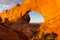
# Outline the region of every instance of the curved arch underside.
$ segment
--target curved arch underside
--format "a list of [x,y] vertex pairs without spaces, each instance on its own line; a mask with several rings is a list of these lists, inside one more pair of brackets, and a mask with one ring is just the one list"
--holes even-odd
[[[40,27],[40,31],[45,33],[49,33],[54,32],[58,34],[59,35],[57,39],[58,40],[59,40],[60,36],[60,26],[59,28],[60,24],[60,0],[25,0],[20,4],[16,4],[15,6],[8,10],[4,10],[4,11],[0,13],[0,15],[3,20],[4,23],[4,18],[8,18],[9,21],[13,21],[12,20],[16,21],[18,19],[16,18],[21,18],[21,16],[25,15],[25,13],[29,10],[37,11],[38,12],[43,15],[43,16],[45,20],[45,21]],[[38,35],[40,35],[39,33]]]

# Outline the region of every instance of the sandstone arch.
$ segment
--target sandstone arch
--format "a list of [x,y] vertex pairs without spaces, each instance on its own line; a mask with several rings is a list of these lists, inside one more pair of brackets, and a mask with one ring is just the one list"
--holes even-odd
[[[9,19],[10,22],[12,20],[16,21],[18,17],[21,17],[20,15],[22,15],[23,16],[26,13],[26,11],[28,11],[28,10],[33,10],[36,11],[42,14],[44,17],[45,18],[45,22],[41,25],[40,30],[41,32],[44,32],[44,33],[51,33],[51,32],[54,32],[57,33],[59,36],[58,36],[57,40],[59,40],[60,37],[60,27],[59,27],[60,26],[60,18],[59,17],[60,17],[60,0],[25,0],[20,4],[20,6],[15,5],[13,8],[9,9],[7,13],[9,13],[9,14],[6,14],[6,12],[4,11],[1,14],[0,16],[2,17],[3,20],[6,17]],[[4,15],[5,13],[6,15]],[[4,16],[2,16],[3,14]],[[15,10],[13,11],[13,10]],[[19,13],[17,14],[17,13]],[[46,29],[44,30],[44,29]],[[52,29],[50,30],[50,29]],[[17,11],[18,11],[18,12]]]
[[[60,20],[59,16],[60,14],[59,10],[60,12],[59,8],[60,10],[59,5],[60,3],[58,2],[59,0],[56,1],[56,0],[51,1],[53,0],[45,0],[47,1],[42,0],[30,0],[26,1],[28,0],[24,1],[21,5],[24,5],[22,7],[23,9],[21,10],[25,10],[24,11],[22,15],[24,15],[27,10],[32,10],[36,11],[40,13],[44,16],[45,21],[41,26],[40,28],[41,32],[48,33],[54,32],[58,34],[59,35],[60,35],[59,31],[60,27],[59,28],[60,25],[59,21],[60,23],[59,18]],[[60,36],[58,36],[57,40],[59,40]],[[34,2],[36,1],[36,3]],[[58,24],[59,26],[57,26]],[[28,6],[27,7],[27,5],[28,5]],[[44,29],[45,29],[45,30],[44,31]],[[50,29],[51,29],[51,30],[50,31]]]

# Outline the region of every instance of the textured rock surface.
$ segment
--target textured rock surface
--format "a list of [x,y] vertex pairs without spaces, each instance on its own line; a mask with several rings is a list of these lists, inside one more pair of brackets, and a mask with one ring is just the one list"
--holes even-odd
[[[34,36],[32,35],[34,35],[39,32],[39,27],[32,26],[32,25],[28,23],[24,20],[22,19],[17,19],[19,20],[15,22],[10,25],[12,29],[19,32],[23,32],[27,37],[29,40]],[[20,35],[21,35],[21,34],[20,33]],[[23,34],[22,33],[22,35],[23,35]]]
[[45,20],[45,21],[40,27],[40,32],[41,30],[40,34],[39,32],[38,35],[40,38],[39,34],[40,35],[41,32],[47,33],[49,33],[53,32],[57,34],[58,36],[56,40],[60,40],[60,0],[24,0],[21,4],[15,5],[15,6],[8,10],[3,11],[0,15],[3,20],[4,23],[4,18],[8,18],[9,21],[13,21],[11,20],[15,21],[18,20],[16,19],[20,17],[21,19],[21,16],[25,15],[26,12],[30,10],[32,11],[36,11],[43,15],[43,16]]
[[20,40],[21,39],[22,40],[20,36],[19,38],[19,35],[18,35],[10,28],[6,25],[5,25],[2,23],[0,23],[0,40]]
[[[8,19],[4,19],[7,20],[3,23],[0,23],[1,30],[0,31],[0,36],[1,40],[30,40],[33,36],[34,35],[38,33],[39,31],[38,27],[39,28],[40,27],[31,26],[33,25],[29,24],[26,20],[22,20],[25,18],[18,18],[17,21],[13,22],[9,22]],[[7,37],[8,35],[8,39]],[[11,37],[12,35],[12,39]],[[5,31],[4,32],[4,30],[5,30]],[[3,32],[2,33],[2,31],[3,31]],[[15,35],[16,35],[16,36],[15,37]],[[13,39],[13,37],[14,37],[14,38]]]

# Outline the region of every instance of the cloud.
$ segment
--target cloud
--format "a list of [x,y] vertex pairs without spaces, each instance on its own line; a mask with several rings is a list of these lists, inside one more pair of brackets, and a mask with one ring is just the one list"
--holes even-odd
[[11,5],[17,3],[15,4],[22,2],[24,0],[0,0],[0,4]]
[[22,2],[24,0],[0,0],[0,12],[7,9],[11,8],[14,4],[18,4]]

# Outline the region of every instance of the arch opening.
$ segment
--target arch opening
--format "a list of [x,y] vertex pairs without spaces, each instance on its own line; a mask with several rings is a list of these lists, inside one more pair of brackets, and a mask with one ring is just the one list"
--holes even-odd
[[29,10],[30,11],[27,11],[23,17],[25,19],[27,19],[25,20],[30,22],[28,23],[43,23],[44,21],[44,17],[39,13],[38,12]]
[[44,21],[44,17],[39,13],[35,11],[31,11],[28,13],[31,19],[29,23],[43,23]]
[[30,24],[35,25],[33,26],[38,26],[42,23],[44,23],[44,17],[39,13],[38,12],[29,10],[30,11],[27,11],[23,17],[24,21],[25,20]]

